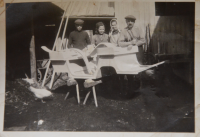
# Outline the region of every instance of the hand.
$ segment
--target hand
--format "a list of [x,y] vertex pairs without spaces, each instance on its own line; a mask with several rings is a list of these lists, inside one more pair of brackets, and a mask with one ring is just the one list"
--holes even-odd
[[131,50],[133,45],[129,45],[127,48],[127,50]]
[[130,40],[131,44],[135,45],[137,41],[136,39],[135,39],[131,41]]

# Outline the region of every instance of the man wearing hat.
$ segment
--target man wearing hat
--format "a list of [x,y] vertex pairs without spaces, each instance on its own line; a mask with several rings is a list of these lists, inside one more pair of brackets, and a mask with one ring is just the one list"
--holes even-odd
[[[139,28],[134,26],[136,18],[134,16],[130,15],[129,15],[125,17],[127,25],[127,27],[122,31],[118,40],[118,42],[119,46],[123,47],[127,47],[128,49],[128,50],[132,48],[132,46],[138,46],[138,53],[136,54],[137,56],[138,61],[141,65],[142,64],[144,63],[142,61],[144,57],[143,50],[143,46],[141,45],[145,44],[145,37],[144,33],[142,33],[139,29]],[[161,80],[160,75],[154,73],[156,72],[152,69],[149,70],[147,70],[142,73],[142,77],[151,79],[153,82],[155,86],[160,88],[160,85],[162,85],[162,81]],[[132,86],[134,82],[133,80],[133,76],[129,75],[127,75],[128,80],[128,84],[130,88]],[[160,89],[158,89],[157,93],[161,92],[160,91]],[[121,83],[124,84],[124,82]]]
[[[142,45],[145,43],[145,37],[139,29],[138,27],[134,26],[136,18],[132,15],[129,15],[125,17],[127,25],[127,26],[120,34],[118,41],[118,45],[121,47],[127,47],[128,50],[132,49],[132,46],[138,46],[138,48],[139,52],[136,54],[138,59],[138,62],[142,64],[142,60],[143,56],[142,57],[143,51],[142,53],[143,49]],[[129,75],[127,75],[128,85],[131,89],[132,91],[133,80],[133,76]],[[122,75],[121,74],[120,79],[122,79],[121,83],[122,88],[126,87],[125,80],[122,80],[126,78]]]
[[[140,51],[142,47],[143,44],[145,44],[145,37],[139,29],[138,27],[134,26],[136,18],[134,16],[130,15],[129,15],[125,17],[127,25],[127,26],[122,32],[119,38],[118,42],[119,46],[124,47],[128,47],[128,49],[131,49],[133,45],[134,46],[138,46],[139,50]],[[138,61],[141,62],[141,57],[140,58],[139,56]]]
[[69,38],[68,44],[68,48],[76,48],[82,50],[88,45],[92,43],[91,42],[87,32],[83,31],[82,30],[82,26],[83,28],[84,21],[80,19],[76,19],[78,20],[75,20],[75,24],[76,30],[70,33]]

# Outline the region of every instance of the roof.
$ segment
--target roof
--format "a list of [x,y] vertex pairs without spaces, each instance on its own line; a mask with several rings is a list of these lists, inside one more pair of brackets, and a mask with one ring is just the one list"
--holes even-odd
[[[66,12],[65,16],[76,17],[103,17],[101,16],[108,17],[113,17],[115,16],[114,7],[114,2],[97,2],[79,1],[72,1],[70,2],[53,2],[53,4],[57,5],[59,7],[64,10],[66,10]],[[72,9],[74,10],[71,10]]]

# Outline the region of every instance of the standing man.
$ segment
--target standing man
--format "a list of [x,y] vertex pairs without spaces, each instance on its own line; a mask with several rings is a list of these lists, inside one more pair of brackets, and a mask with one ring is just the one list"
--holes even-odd
[[82,50],[87,47],[87,45],[91,44],[91,42],[87,32],[83,31],[82,29],[84,22],[84,21],[80,19],[76,19],[78,20],[75,20],[75,24],[76,30],[70,33],[69,38],[68,44],[68,48],[76,48]]
[[[134,16],[130,15],[129,15],[125,17],[127,25],[127,27],[122,31],[118,40],[118,42],[119,46],[123,47],[127,47],[129,51],[132,47],[133,46],[138,46],[138,48],[139,52],[135,55],[137,55],[138,62],[141,64],[143,64],[142,60],[144,57],[143,50],[143,46],[141,45],[145,44],[145,37],[144,33],[141,32],[139,28],[134,26],[136,18]],[[143,79],[145,77],[151,80],[158,89],[157,94],[159,94],[161,90],[162,91],[161,94],[164,91],[160,89],[161,85],[164,85],[163,79],[160,74],[156,74],[154,70],[152,69],[148,69],[150,70],[147,70],[142,73],[142,74]],[[132,85],[134,84],[133,77],[134,76],[129,75],[127,76],[128,80],[128,85],[132,90]],[[124,82],[125,81],[121,82],[123,85],[124,88]],[[121,79],[123,79],[122,77]]]
[[[138,46],[138,51],[140,51],[136,54],[139,63],[142,64],[143,54],[143,46],[141,45],[145,44],[145,36],[140,30],[138,27],[134,26],[136,18],[134,16],[130,15],[129,15],[125,17],[127,25],[127,26],[120,34],[118,41],[118,45],[121,47],[127,47],[128,50],[131,50],[132,48],[132,46]],[[130,89],[127,90],[129,91],[128,93],[132,92],[133,88],[133,83],[135,83],[132,75],[127,75],[127,83],[124,76],[125,75],[121,75],[120,77],[121,89],[122,90],[128,86]]]
[[138,48],[139,52],[136,54],[139,62],[140,63],[142,64],[143,54],[143,49],[142,45],[145,44],[145,37],[144,33],[142,33],[138,27],[134,26],[136,18],[134,16],[130,15],[129,15],[125,17],[127,25],[127,27],[122,31],[118,40],[118,42],[119,46],[124,47],[128,47],[129,51],[132,47],[133,46],[138,46]]

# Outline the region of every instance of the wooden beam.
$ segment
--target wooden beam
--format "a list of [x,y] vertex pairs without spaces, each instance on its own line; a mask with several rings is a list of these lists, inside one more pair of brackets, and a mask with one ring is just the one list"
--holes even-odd
[[30,43],[30,59],[31,73],[31,78],[35,78],[33,79],[37,80],[36,69],[36,63],[35,48],[35,42],[34,37],[33,35]]
[[[116,17],[115,16],[111,17],[86,17],[80,16],[82,17],[76,16],[71,16],[68,18],[77,19],[77,18],[84,19],[88,19],[86,18],[91,19],[116,19]],[[66,17],[65,16],[65,18],[66,18]]]

